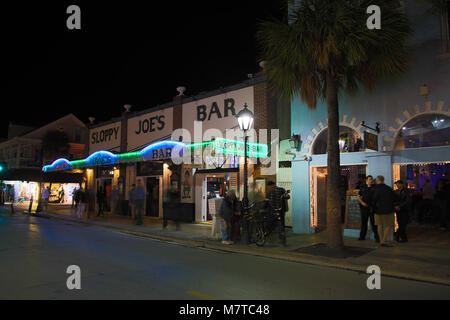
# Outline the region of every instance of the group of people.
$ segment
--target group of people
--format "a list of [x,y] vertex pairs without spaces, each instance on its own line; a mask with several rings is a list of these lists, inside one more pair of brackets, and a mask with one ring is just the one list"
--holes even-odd
[[397,219],[398,228],[394,235],[395,240],[399,242],[408,242],[406,228],[409,221],[411,199],[409,193],[402,180],[395,181],[396,189],[395,191],[384,183],[384,176],[378,176],[375,181],[370,174],[366,179],[366,184],[360,188],[358,199],[360,203],[361,213],[361,227],[359,240],[365,240],[368,227],[368,222],[370,221],[372,231],[375,239],[381,246],[386,247],[392,246],[388,242],[388,238],[395,224],[395,216]]
[[[240,234],[242,203],[237,199],[235,190],[229,190],[226,195],[219,208],[218,215],[220,219],[221,232],[222,236],[222,243],[228,245],[240,240]],[[284,228],[284,217],[287,206],[284,200],[289,199],[289,196],[283,188],[277,186],[273,181],[269,181],[268,184],[269,190],[266,199],[269,205],[269,210],[276,210],[280,212],[282,225]]]
[[421,197],[417,205],[413,207],[413,194],[408,189],[402,180],[395,181],[396,191],[384,184],[384,176],[377,176],[375,183],[373,177],[369,175],[366,179],[365,185],[361,187],[358,195],[361,211],[361,227],[359,240],[365,240],[369,220],[376,241],[383,246],[390,246],[387,242],[387,238],[394,226],[396,217],[398,227],[394,235],[395,240],[399,242],[407,242],[408,240],[406,229],[409,222],[414,219],[420,224],[424,222],[425,214],[431,213],[431,222],[438,224],[444,230],[448,229],[449,212],[450,187],[443,179],[439,180],[436,191],[429,178],[426,179],[421,192],[414,192]]
[[[440,228],[444,230],[449,227],[449,217],[448,213],[450,205],[450,184],[445,179],[439,179],[436,189],[431,182],[430,179],[426,179],[423,188],[421,192],[414,192],[414,195],[416,206],[414,206],[413,215],[419,224],[428,223],[439,225]],[[417,196],[421,196],[421,200],[417,200]]]

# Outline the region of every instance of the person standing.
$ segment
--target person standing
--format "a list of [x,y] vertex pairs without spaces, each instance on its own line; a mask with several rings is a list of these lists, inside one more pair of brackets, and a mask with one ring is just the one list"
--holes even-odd
[[105,192],[102,187],[103,186],[100,186],[97,192],[97,194],[98,212],[97,216],[101,216],[104,217],[104,212],[105,196]]
[[88,200],[88,198],[87,194],[85,190],[80,188],[78,192],[79,192],[79,201],[77,208],[77,217],[80,219],[84,218],[83,217],[84,212],[85,212]]
[[397,193],[398,200],[395,205],[396,214],[397,218],[398,230],[393,234],[397,242],[408,242],[406,231],[406,228],[409,221],[410,207],[411,199],[408,190],[406,189],[402,180],[398,180],[395,184],[397,187],[396,193]]
[[390,247],[393,246],[387,243],[387,239],[394,225],[395,221],[394,214],[395,210],[394,205],[396,198],[396,196],[392,188],[384,184],[384,177],[380,175],[376,179],[376,186],[373,192],[372,201],[373,206],[374,205],[374,221],[377,226],[381,246],[386,247]]
[[80,201],[80,191],[81,187],[77,187],[75,191],[74,199],[75,201],[75,208],[77,208]]
[[134,191],[133,196],[135,212],[136,220],[137,220],[136,224],[138,225],[142,225],[142,218],[144,206],[145,196],[145,191],[142,182],[143,181],[139,179],[137,182],[137,186]]
[[368,223],[370,220],[371,229],[374,234],[374,237],[377,243],[380,242],[379,236],[377,231],[377,227],[375,223],[372,202],[371,198],[374,187],[374,181],[372,176],[368,174],[365,184],[361,186],[360,190],[358,194],[358,201],[360,202],[361,222],[361,227],[359,240],[365,240],[367,232],[368,227]]
[[136,187],[135,183],[134,185],[133,183],[130,191],[129,194],[129,202],[131,214],[132,219],[135,219],[134,204],[134,194]]
[[233,210],[234,212],[232,217],[230,221],[230,239],[233,243],[241,240],[241,234],[240,230],[241,224],[241,220],[242,202],[236,199],[234,201]]
[[230,245],[234,243],[230,240],[231,224],[231,219],[234,213],[235,207],[235,203],[236,195],[234,190],[229,190],[226,195],[221,204],[219,208],[218,215],[220,218],[220,222],[222,238],[222,244]]
[[8,201],[12,203],[16,202],[15,201],[15,191],[14,186],[10,186],[10,188],[8,190]]
[[59,189],[58,188],[59,203],[64,203],[64,189],[62,185],[61,185]]
[[48,210],[48,208],[49,194],[50,196],[49,191],[46,186],[44,186],[42,192],[42,210],[43,212],[47,212]]
[[272,181],[268,181],[269,191],[267,197],[273,214],[279,214],[280,222],[280,235],[279,233],[280,238],[283,242],[284,246],[286,244],[285,221],[285,214],[288,209],[287,201],[290,197],[284,188],[279,187]]
[[[424,221],[424,217],[424,213],[431,212],[431,217],[430,217],[433,221],[434,216],[433,211],[433,202],[435,193],[435,189],[430,180],[430,179],[427,178],[423,186],[422,196],[422,200],[419,206],[419,216],[418,221],[421,225]],[[429,222],[433,222],[431,221],[426,221]],[[427,219],[429,218],[425,217]]]

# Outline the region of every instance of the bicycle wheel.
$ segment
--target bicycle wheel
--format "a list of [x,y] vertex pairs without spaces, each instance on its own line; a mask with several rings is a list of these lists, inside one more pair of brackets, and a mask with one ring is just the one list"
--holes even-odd
[[257,223],[255,227],[255,241],[256,245],[260,247],[264,246],[266,239],[263,225],[261,223]]

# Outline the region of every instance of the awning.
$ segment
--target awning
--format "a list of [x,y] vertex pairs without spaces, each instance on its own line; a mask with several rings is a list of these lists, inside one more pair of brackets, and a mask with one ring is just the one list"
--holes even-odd
[[0,180],[9,181],[24,181],[41,182],[64,183],[83,183],[83,173],[59,172],[43,172],[38,169],[27,169],[23,168],[21,169],[10,169],[0,172]]

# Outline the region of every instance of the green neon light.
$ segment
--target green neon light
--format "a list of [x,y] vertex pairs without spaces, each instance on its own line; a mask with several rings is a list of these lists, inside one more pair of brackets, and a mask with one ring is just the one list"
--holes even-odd
[[76,160],[69,162],[71,163],[71,167],[76,168],[81,168],[86,166],[87,165],[85,160]]
[[[217,138],[215,142],[214,149],[217,152],[225,154],[231,154],[244,155],[244,142],[240,140],[233,140],[229,139]],[[247,155],[250,157],[257,157],[264,158],[268,156],[268,147],[266,144],[254,143],[247,143]]]
[[[192,148],[204,147],[212,144],[215,151],[219,153],[225,154],[244,155],[244,149],[243,151],[244,143],[242,140],[236,140],[220,138],[216,138],[215,140],[211,141],[206,141],[199,143],[193,143],[186,146]],[[249,157],[253,157],[266,158],[268,155],[268,146],[265,144],[247,142],[247,153]]]
[[140,151],[136,152],[132,152],[120,154],[118,154],[118,162],[121,163],[132,162],[142,160],[142,155]]
[[[218,153],[227,154],[232,154],[237,155],[244,156],[244,151],[242,150],[226,149],[220,148],[218,148],[214,150]],[[265,158],[268,156],[268,153],[260,152],[256,152],[248,151],[247,154],[248,157]]]
[[214,141],[206,141],[204,142],[194,143],[186,145],[186,147],[190,148],[203,147],[214,143]]

